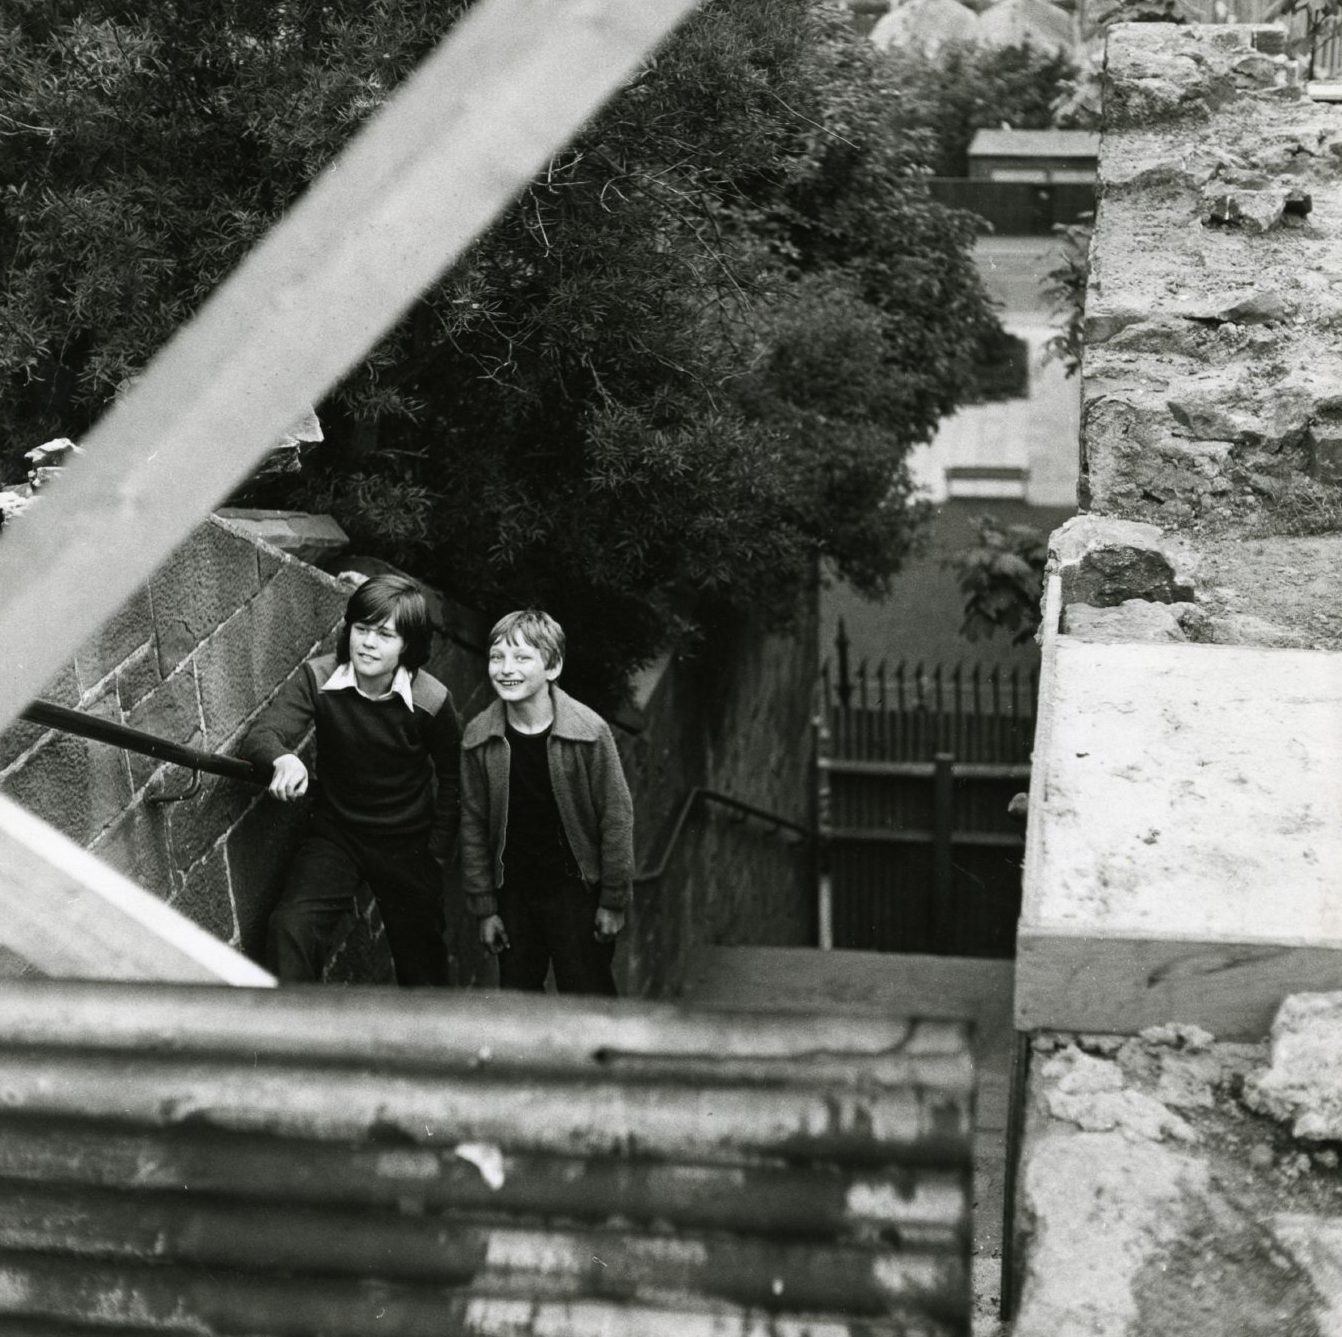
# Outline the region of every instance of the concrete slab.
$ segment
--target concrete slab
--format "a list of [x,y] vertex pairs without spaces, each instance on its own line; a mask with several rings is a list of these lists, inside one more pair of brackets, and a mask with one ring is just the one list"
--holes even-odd
[[1051,719],[1037,742],[1017,968],[1016,1026],[1130,1033],[1159,1022],[1193,1022],[1222,1037],[1262,1038],[1282,998],[1301,989],[1342,988],[1342,898],[1336,894],[1342,850],[1342,657],[1300,651],[1217,645],[1088,644],[1060,635],[1040,711]]

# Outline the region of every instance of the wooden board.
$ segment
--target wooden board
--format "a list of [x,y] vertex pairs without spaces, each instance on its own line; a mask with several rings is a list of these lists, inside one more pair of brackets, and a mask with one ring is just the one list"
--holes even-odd
[[1196,1024],[1222,1040],[1260,1041],[1267,1035],[1280,1001],[1292,993],[1342,990],[1342,951],[1327,947],[1149,938],[1141,939],[1051,933],[1022,926],[1018,939],[1015,1025],[1022,1030],[1056,1030],[1132,1034],[1151,1026],[1173,1023]]
[[977,1131],[1006,1127],[1014,968],[1012,961],[803,948],[737,947],[700,947],[692,954],[681,996],[695,1006],[747,1011],[813,1013],[850,1016],[915,1017],[970,1021],[973,1025],[973,1046],[978,1074]]
[[1030,794],[1023,904],[1018,936],[1016,1026],[1022,1030],[1051,1029],[1127,1034],[1165,1022],[1195,1023],[1222,1037],[1261,1039],[1282,999],[1294,991],[1342,987],[1342,904],[1335,893],[1342,856],[1342,773],[1336,757],[1342,708],[1342,658],[1307,651],[1201,644],[1091,644],[1060,634],[1047,623],[1039,734]]
[[126,979],[261,986],[274,985],[274,977],[11,801],[0,796],[0,944],[44,975],[86,979]]

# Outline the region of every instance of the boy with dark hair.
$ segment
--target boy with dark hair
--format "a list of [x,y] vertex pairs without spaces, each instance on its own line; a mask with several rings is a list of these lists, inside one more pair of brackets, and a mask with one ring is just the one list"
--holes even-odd
[[448,689],[421,668],[430,651],[431,629],[425,597],[412,579],[384,574],[365,581],[349,599],[336,653],[311,660],[283,687],[243,740],[242,756],[273,769],[268,793],[284,802],[306,794],[310,776],[294,750],[314,724],[319,775],[309,830],[298,849],[268,927],[266,963],[282,982],[319,981],[339,926],[356,908],[356,888],[366,880],[376,898],[400,985],[440,985],[448,983],[442,865],[455,846],[459,819],[459,721]]
[[469,723],[463,737],[461,855],[467,905],[479,919],[481,943],[498,955],[501,986],[540,991],[552,964],[559,992],[615,995],[612,965],[615,938],[623,926],[633,875],[632,803],[611,731],[604,719],[557,687],[565,649],[563,628],[543,611],[525,610],[508,614],[491,629],[488,674],[499,699]]

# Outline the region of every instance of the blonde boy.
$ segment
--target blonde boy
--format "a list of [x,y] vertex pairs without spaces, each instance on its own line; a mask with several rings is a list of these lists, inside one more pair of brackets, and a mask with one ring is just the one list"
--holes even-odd
[[505,988],[542,990],[551,965],[560,992],[614,995],[612,968],[615,938],[624,924],[633,876],[632,803],[610,727],[598,714],[571,697],[556,685],[563,666],[565,639],[560,624],[541,610],[521,610],[503,617],[490,632],[488,672],[498,699],[467,725],[462,742],[462,811],[460,843],[466,903],[478,919],[481,942],[499,957],[500,983]]

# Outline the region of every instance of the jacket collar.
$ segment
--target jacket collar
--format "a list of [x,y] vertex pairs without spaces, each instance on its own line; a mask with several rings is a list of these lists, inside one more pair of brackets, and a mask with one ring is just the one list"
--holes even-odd
[[[550,689],[555,718],[550,729],[552,736],[580,742],[594,742],[600,737],[595,715],[556,685],[551,684]],[[503,738],[506,734],[506,709],[502,701],[496,699],[469,727],[462,743],[466,746],[476,746],[492,737]]]

